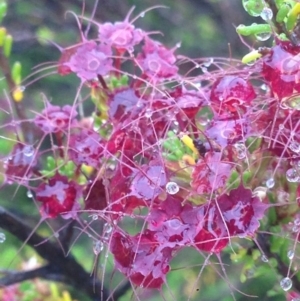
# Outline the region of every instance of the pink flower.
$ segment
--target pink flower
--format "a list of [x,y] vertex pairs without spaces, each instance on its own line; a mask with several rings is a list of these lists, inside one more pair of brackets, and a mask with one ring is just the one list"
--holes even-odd
[[40,128],[43,132],[48,133],[56,133],[62,131],[67,130],[70,124],[72,124],[74,119],[77,115],[76,111],[72,106],[68,105],[62,107],[54,106],[47,102],[47,105],[40,115],[37,115],[34,121],[35,125]]
[[111,49],[110,46],[102,44],[98,45],[93,41],[89,41],[76,48],[76,52],[70,56],[69,60],[63,63],[65,67],[76,74],[82,81],[87,81],[95,79],[99,75],[103,76],[108,74],[112,69]]
[[143,48],[143,53],[138,55],[137,60],[138,64],[141,66],[142,70],[148,77],[157,78],[168,78],[172,77],[176,75],[179,67],[175,66],[176,58],[173,53],[173,50],[169,50],[160,43],[149,38],[145,38],[145,44]]
[[125,49],[130,52],[132,52],[134,46],[140,43],[146,34],[140,29],[136,29],[130,22],[124,21],[122,22],[117,22],[113,24],[111,23],[105,23],[100,25],[98,31],[99,29],[99,37],[100,41],[117,49],[121,50]]

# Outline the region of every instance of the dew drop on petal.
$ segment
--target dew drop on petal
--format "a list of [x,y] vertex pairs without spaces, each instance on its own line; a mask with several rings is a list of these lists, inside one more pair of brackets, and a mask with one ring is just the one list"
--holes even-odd
[[266,255],[264,253],[261,257],[261,260],[266,263],[269,261]]
[[281,288],[285,291],[289,291],[287,290],[291,289],[292,285],[292,280],[288,277],[283,278],[280,282],[280,284]]
[[146,118],[151,118],[152,116],[152,111],[149,107],[147,110],[146,108],[145,115]]
[[275,183],[275,182],[274,178],[269,178],[266,182],[266,187],[270,189],[274,187]]
[[3,243],[6,239],[6,235],[4,233],[0,232],[0,243]]
[[172,195],[176,194],[179,190],[179,185],[178,187],[177,183],[173,182],[168,182],[166,185],[166,189],[167,193]]
[[270,8],[266,7],[264,7],[260,15],[262,19],[266,21],[270,21],[273,17],[273,12]]
[[291,261],[294,257],[294,251],[293,250],[289,250],[287,253],[287,256]]
[[23,149],[23,152],[26,157],[30,157],[33,156],[34,152],[34,148],[30,145],[26,145]]
[[26,192],[26,194],[28,198],[32,198],[33,196],[32,192],[29,190]]
[[98,239],[97,241],[93,241],[93,251],[95,255],[97,255],[102,251],[104,247],[103,242],[99,241]]

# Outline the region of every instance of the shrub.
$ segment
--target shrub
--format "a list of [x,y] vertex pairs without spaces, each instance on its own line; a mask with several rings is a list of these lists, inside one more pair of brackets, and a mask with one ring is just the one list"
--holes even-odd
[[[203,275],[210,275],[212,284],[217,276],[229,285],[229,298],[239,299],[256,295],[255,287],[264,277],[268,287],[264,294],[273,300],[298,300],[300,296],[300,281],[298,269],[300,218],[299,211],[300,183],[300,116],[299,25],[300,5],[297,1],[243,0],[244,9],[252,16],[262,17],[264,24],[238,25],[237,33],[244,36],[255,35],[259,41],[273,37],[273,46],[252,49],[241,61],[223,58],[193,59],[177,54],[179,45],[169,48],[157,41],[152,33],[135,27],[134,22],[143,12],[136,18],[131,17],[132,11],[120,22],[102,24],[81,16],[75,16],[80,28],[83,21],[89,22],[96,28],[98,35],[92,38],[80,30],[80,42],[63,49],[57,63],[53,67],[61,77],[73,74],[78,77],[78,87],[72,106],[62,100],[60,105],[53,105],[47,96],[43,96],[44,110],[36,111],[31,119],[22,103],[23,92],[19,62],[10,69],[4,63],[10,52],[11,38],[4,30],[0,42],[2,49],[0,61],[10,92],[11,105],[16,113],[2,123],[3,141],[12,149],[3,160],[3,186],[26,187],[28,196],[40,211],[41,219],[38,225],[46,223],[53,232],[51,238],[44,237],[2,208],[0,226],[34,248],[49,263],[38,267],[32,275],[25,271],[16,281],[4,275],[0,284],[7,285],[35,277],[61,281],[74,286],[99,300],[118,299],[131,286],[136,300],[145,300],[155,289],[160,291],[163,299],[177,299],[179,271],[192,280],[184,280],[186,289],[180,298],[199,300],[203,287],[197,294]],[[102,279],[91,279],[82,267],[84,259],[76,261],[72,255],[64,257],[83,234],[92,242],[95,257],[103,256]],[[250,278],[257,279],[249,289],[239,290],[240,285],[231,281],[233,269],[227,265],[237,263],[240,282],[246,282]],[[193,262],[190,269],[185,261],[180,267],[176,259],[190,253],[201,264],[200,268]],[[123,279],[121,288],[111,279],[112,290],[106,285],[111,262],[113,266],[112,278]],[[92,114],[82,114],[83,108],[93,105]],[[3,232],[0,238],[4,243],[5,237]]]

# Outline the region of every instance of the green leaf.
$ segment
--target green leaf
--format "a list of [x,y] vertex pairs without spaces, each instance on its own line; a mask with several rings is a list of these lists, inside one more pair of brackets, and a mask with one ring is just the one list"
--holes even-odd
[[247,26],[242,24],[237,27],[236,29],[237,33],[242,35],[245,36],[254,35],[271,32],[271,26],[268,24],[258,24],[254,23],[251,25]]

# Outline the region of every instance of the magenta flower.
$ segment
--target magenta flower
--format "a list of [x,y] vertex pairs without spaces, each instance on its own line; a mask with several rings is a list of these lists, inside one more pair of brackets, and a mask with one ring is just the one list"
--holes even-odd
[[130,52],[132,52],[134,46],[140,43],[145,36],[145,33],[141,29],[137,29],[130,23],[126,21],[121,22],[117,22],[113,24],[111,23],[106,23],[99,25],[99,37],[100,41],[108,45],[120,50],[124,49]]
[[76,183],[72,181],[68,181],[67,177],[59,175],[55,175],[55,176],[49,179],[47,183],[43,183],[38,186],[36,193],[36,197],[37,201],[42,202],[41,213],[45,216],[49,218],[54,218],[63,213],[67,213],[71,211],[74,207],[76,202],[80,196],[80,191],[79,187]]
[[103,146],[100,140],[99,134],[91,130],[84,129],[78,133],[74,134],[70,136],[68,153],[71,160],[78,165],[85,164],[96,168],[99,164],[103,151]]
[[69,105],[62,106],[64,107],[54,106],[47,102],[47,105],[40,115],[37,115],[34,120],[35,125],[40,128],[43,132],[48,133],[55,133],[63,131],[68,129],[71,124],[73,124],[74,120],[77,115],[77,113],[73,107]]
[[160,43],[149,38],[145,38],[145,44],[143,48],[143,53],[137,56],[137,62],[141,67],[144,74],[153,79],[158,79],[156,78],[164,79],[172,77],[177,75],[178,69],[177,65],[175,67],[176,58],[173,53],[173,50],[169,50]]
[[247,106],[249,106],[256,96],[254,89],[250,82],[247,81],[241,77],[228,75],[218,79],[213,85],[211,89],[210,98],[212,106],[217,114],[222,115],[233,115],[240,116],[236,113],[241,110],[245,111]]
[[14,181],[18,183],[22,182],[24,184],[29,177],[32,173],[32,169],[35,165],[37,160],[34,154],[35,150],[32,146],[24,145],[18,142],[14,147],[8,159],[4,164],[5,172],[6,177],[8,182]]
[[218,203],[220,210],[227,225],[228,230],[230,235],[237,235],[240,237],[253,237],[260,225],[259,220],[263,218],[265,210],[269,207],[267,204],[262,203],[258,197],[254,197],[251,190],[244,187],[241,183],[238,188],[231,190],[228,195],[224,194],[218,198]]
[[[93,41],[89,41],[76,48],[76,52],[70,56],[69,60],[63,63],[64,68],[73,72],[83,81],[87,81],[95,79],[99,75],[105,76],[113,69],[112,64],[111,54],[111,50],[110,46],[102,44],[98,45]],[[61,65],[60,68],[64,70]]]

